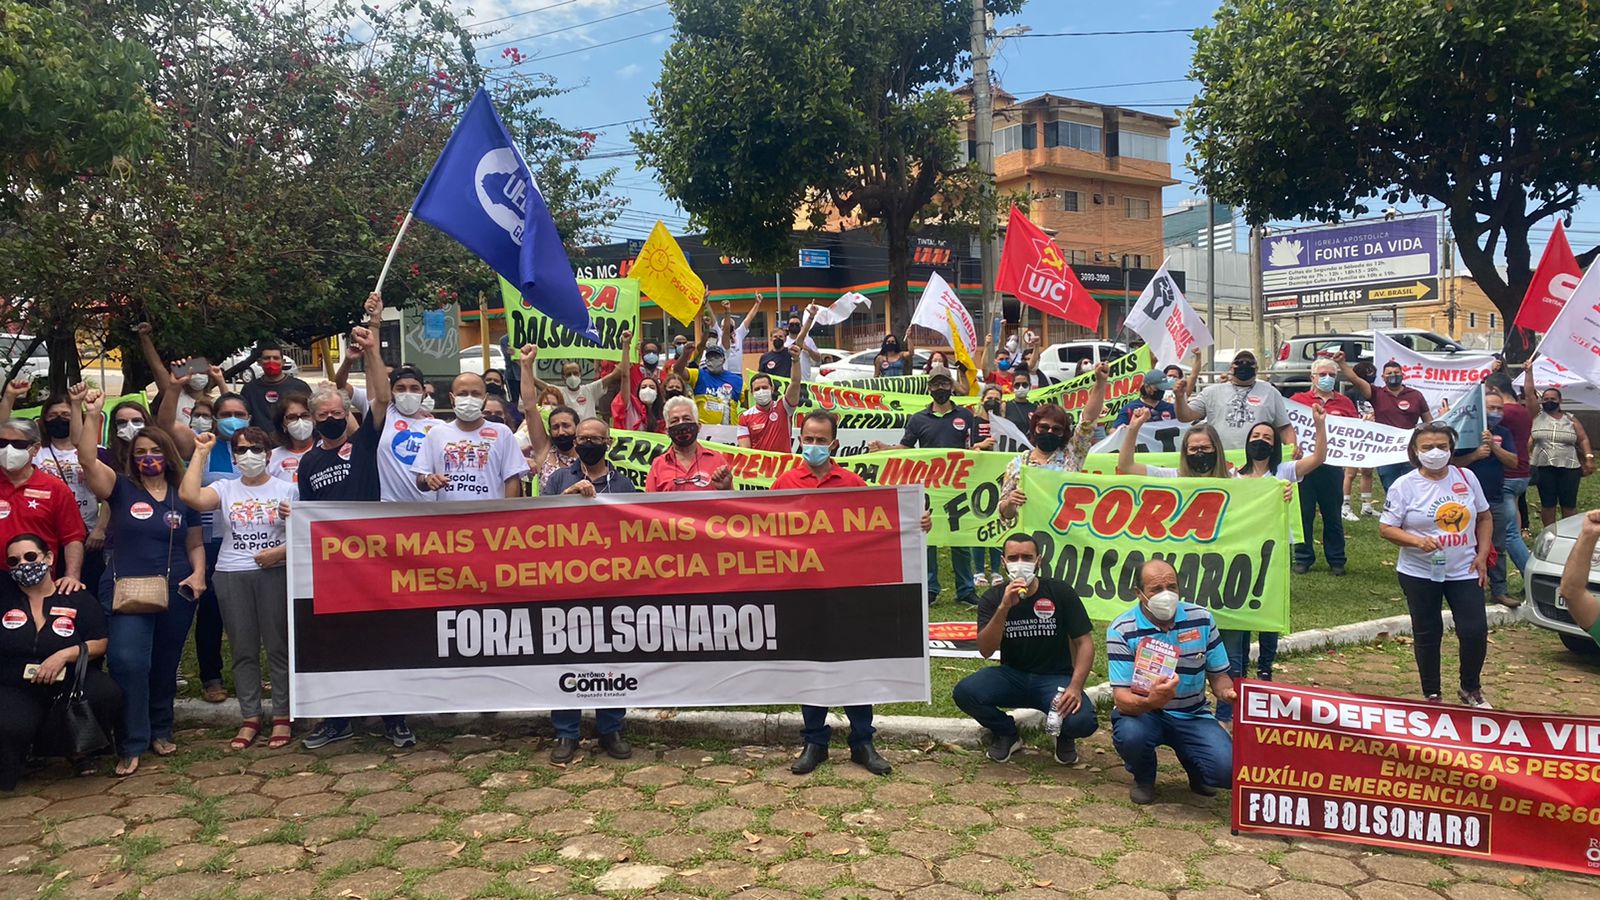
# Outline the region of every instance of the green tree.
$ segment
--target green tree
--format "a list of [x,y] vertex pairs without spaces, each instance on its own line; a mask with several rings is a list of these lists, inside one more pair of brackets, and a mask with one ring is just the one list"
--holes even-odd
[[[539,179],[566,240],[588,241],[615,213],[605,189],[610,177],[582,178],[574,166],[592,143],[542,116],[538,104],[559,90],[547,77],[517,74],[518,57],[492,69],[479,62],[466,29],[443,2],[408,0],[384,7],[301,4],[262,7],[244,0],[150,0],[151,7],[127,26],[127,34],[152,49],[156,62],[145,88],[165,127],[154,153],[131,171],[72,181],[49,209],[15,219],[0,236],[0,257],[18,256],[29,264],[0,274],[0,293],[33,297],[34,317],[56,334],[122,348],[129,383],[145,382],[130,326],[152,321],[160,350],[169,355],[203,354],[217,360],[268,335],[303,344],[349,328],[374,282],[398,225],[477,85],[486,83]],[[464,248],[421,223],[409,232],[384,291],[389,305],[441,305],[494,288],[493,274]],[[52,382],[65,383],[74,353],[52,354]]]
[[[1600,54],[1600,17],[1590,3],[1538,0],[1225,0],[1213,26],[1198,30],[1192,74],[1204,87],[1184,119],[1194,150],[1189,163],[1212,197],[1241,206],[1250,223],[1301,216],[1324,220],[1368,212],[1370,199],[1442,205],[1465,264],[1506,322],[1508,349],[1529,352],[1509,327],[1533,275],[1529,229],[1552,216],[1570,215],[1584,189],[1600,184],[1595,148],[1600,141],[1600,93],[1595,87]],[[1505,274],[1496,269],[1497,256],[1504,256]]]
[[[650,100],[655,129],[634,134],[643,164],[657,168],[666,193],[681,204],[712,244],[769,271],[793,264],[792,232],[799,212],[813,211],[812,224],[819,225],[823,209],[832,208],[883,229],[889,257],[891,314],[897,323],[909,323],[910,237],[915,230],[949,212],[957,195],[970,195],[971,169],[959,161],[955,125],[966,113],[965,103],[946,90],[967,63],[972,6],[967,0],[672,0],[678,30]],[[998,15],[1017,11],[1023,0],[999,0],[988,5]]]

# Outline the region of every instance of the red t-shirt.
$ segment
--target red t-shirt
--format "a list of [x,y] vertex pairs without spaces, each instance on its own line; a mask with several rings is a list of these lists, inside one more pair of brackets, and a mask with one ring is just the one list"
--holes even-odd
[[1507,401],[1504,405],[1501,424],[1511,432],[1517,453],[1517,463],[1515,467],[1508,466],[1504,467],[1504,477],[1508,479],[1525,478],[1530,477],[1529,457],[1531,438],[1532,418],[1526,407],[1513,399]]
[[1307,391],[1291,396],[1290,401],[1313,407],[1320,403],[1327,414],[1355,418],[1359,418],[1359,412],[1353,402],[1347,397],[1342,394],[1336,393],[1327,398],[1319,398],[1314,391]]
[[1415,428],[1429,408],[1426,398],[1419,391],[1405,386],[1397,393],[1391,391],[1385,386],[1373,386],[1371,402],[1374,408],[1374,421],[1397,428],[1410,429]]
[[772,490],[866,487],[866,483],[859,476],[835,463],[831,463],[831,469],[820,479],[813,473],[809,466],[801,466],[790,470],[777,477],[772,484]]
[[[9,478],[0,477],[0,550],[16,535],[32,532],[45,539],[57,559],[62,558],[62,548],[68,544],[83,541],[87,534],[73,492],[64,482],[34,467],[29,480],[19,487],[12,484]],[[4,554],[0,552],[0,572],[9,570],[4,561]]]
[[714,489],[711,482],[712,474],[730,463],[723,454],[698,444],[697,455],[691,464],[685,468],[678,460],[676,451],[670,448],[653,461],[647,476],[646,492],[710,491]]
[[741,414],[738,423],[737,437],[748,438],[750,449],[787,453],[792,452],[791,431],[792,411],[780,396],[765,408],[753,406]]

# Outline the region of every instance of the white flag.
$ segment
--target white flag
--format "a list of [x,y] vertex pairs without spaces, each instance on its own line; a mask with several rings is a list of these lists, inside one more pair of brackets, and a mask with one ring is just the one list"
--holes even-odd
[[1546,332],[1538,351],[1551,360],[1571,371],[1576,380],[1590,384],[1600,383],[1600,266],[1592,264]]
[[845,321],[860,308],[870,306],[870,299],[857,292],[850,292],[841,296],[830,306],[824,307],[819,305],[815,306],[813,322],[816,326],[832,326]]
[[1189,303],[1168,272],[1165,260],[1126,317],[1125,326],[1141,336],[1150,348],[1157,368],[1181,362],[1196,350],[1210,346],[1214,340],[1205,321]]
[[1007,438],[1018,447],[1029,450],[1033,449],[1032,445],[1027,436],[1013,422],[998,414],[991,414],[989,421],[992,434],[997,437]]
[[926,287],[913,314],[912,324],[922,326],[943,335],[949,340],[957,358],[972,370],[977,370],[973,355],[978,345],[978,334],[970,315],[955,292],[938,273],[931,273]]
[[1535,385],[1541,390],[1548,387],[1555,387],[1560,390],[1565,400],[1577,402],[1595,408],[1600,408],[1600,385],[1580,378],[1574,371],[1552,360],[1546,356],[1540,355],[1531,364],[1534,373]]
[[1391,361],[1398,363],[1403,371],[1404,385],[1423,393],[1431,411],[1437,416],[1444,402],[1453,400],[1467,389],[1480,383],[1491,372],[1494,359],[1490,353],[1457,353],[1449,355],[1433,355],[1420,353],[1401,344],[1380,331],[1374,331],[1373,364],[1378,370],[1380,381],[1373,386],[1374,390],[1386,390],[1381,380],[1382,370]]

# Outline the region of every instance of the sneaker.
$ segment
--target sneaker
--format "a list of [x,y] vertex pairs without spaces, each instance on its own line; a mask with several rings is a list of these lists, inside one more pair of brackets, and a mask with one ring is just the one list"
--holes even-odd
[[1521,606],[1523,602],[1523,598],[1506,594],[1502,594],[1493,596],[1493,601],[1500,605],[1511,609],[1515,609]]
[[1361,515],[1365,517],[1378,517],[1381,513],[1370,503],[1365,503],[1361,510]]
[[415,746],[417,742],[417,738],[406,723],[401,722],[385,728],[385,737],[397,748],[405,748]]
[[1134,783],[1130,790],[1130,800],[1137,805],[1148,805],[1153,803],[1156,798],[1155,783],[1142,784]]
[[1002,763],[1008,761],[1014,751],[1023,747],[1023,742],[1019,735],[1006,736],[995,734],[991,734],[987,755],[993,761]]
[[1341,506],[1341,515],[1344,521],[1355,522],[1360,520],[1360,516],[1353,512],[1348,504]]
[[1058,735],[1055,739],[1054,759],[1061,765],[1075,765],[1079,760],[1079,754],[1073,737]]
[[979,605],[979,598],[974,594],[969,594],[956,598],[956,603],[976,607]]
[[1441,696],[1438,694],[1429,694],[1424,696],[1424,702],[1431,704],[1439,705],[1443,703]]
[[189,683],[188,679],[182,674],[176,676],[175,684],[178,689],[182,689],[187,687]]
[[314,730],[303,739],[303,746],[308,749],[314,750],[332,743],[348,739],[354,736],[353,729],[349,721],[338,724],[325,721],[317,726]]
[[1493,707],[1487,702],[1482,693],[1481,689],[1469,691],[1462,689],[1458,691],[1458,696],[1462,704],[1470,707],[1482,709],[1492,709]]

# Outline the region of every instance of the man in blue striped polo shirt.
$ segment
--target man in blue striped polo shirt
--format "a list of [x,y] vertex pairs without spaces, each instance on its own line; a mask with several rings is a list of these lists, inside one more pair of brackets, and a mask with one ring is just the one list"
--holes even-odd
[[[1216,788],[1231,786],[1232,739],[1216,720],[1205,695],[1207,682],[1219,701],[1233,703],[1238,698],[1230,676],[1227,653],[1208,610],[1180,601],[1177,572],[1166,561],[1152,560],[1141,567],[1137,606],[1118,617],[1107,628],[1108,677],[1113,688],[1113,744],[1135,780],[1130,795],[1135,804],[1150,804],[1155,800],[1156,748],[1164,744],[1172,747],[1188,774],[1191,791],[1213,797]],[[1135,690],[1135,664],[1142,642],[1161,641],[1176,649],[1176,671]]]

